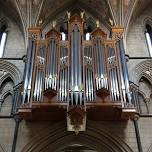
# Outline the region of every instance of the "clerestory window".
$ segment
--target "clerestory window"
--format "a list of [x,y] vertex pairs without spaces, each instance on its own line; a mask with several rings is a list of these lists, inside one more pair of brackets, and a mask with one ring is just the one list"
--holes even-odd
[[152,56],[152,27],[148,24],[146,24],[146,32],[145,32],[147,44],[150,56],[151,58]]
[[0,58],[2,58],[4,53],[5,43],[6,45],[7,32],[6,31],[7,27],[4,23],[0,28]]

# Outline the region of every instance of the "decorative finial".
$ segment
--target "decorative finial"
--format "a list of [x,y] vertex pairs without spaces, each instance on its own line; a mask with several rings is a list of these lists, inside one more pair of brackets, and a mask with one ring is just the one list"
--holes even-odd
[[52,25],[54,29],[56,25],[56,21],[53,21],[52,24]]
[[81,17],[83,20],[84,16],[84,12],[85,11],[81,12]]
[[96,22],[96,27],[99,28],[100,27],[100,23],[98,19]]
[[75,128],[74,131],[76,136],[77,135],[79,134],[79,128]]
[[67,11],[68,20],[70,18],[71,14],[71,13]]
[[114,24],[112,19],[110,17],[109,19],[110,25],[113,26]]

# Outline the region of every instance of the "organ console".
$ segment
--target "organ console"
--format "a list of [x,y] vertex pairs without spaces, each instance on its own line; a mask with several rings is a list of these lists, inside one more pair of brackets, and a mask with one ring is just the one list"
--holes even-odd
[[55,26],[45,35],[45,39],[41,39],[41,29],[38,27],[32,27],[28,29],[29,36],[28,43],[28,48],[24,74],[24,79],[21,96],[19,101],[19,95],[15,93],[15,106],[16,108],[15,113],[27,120],[44,120],[59,121],[67,118],[67,127],[69,131],[74,131],[77,133],[85,130],[86,119],[89,119],[98,121],[103,120],[114,120],[129,119],[135,114],[136,110],[135,104],[132,95],[129,82],[124,48],[123,47],[123,28],[119,27],[112,27],[112,37],[107,40],[107,35],[99,26],[99,22],[97,22],[97,27],[90,32],[87,39],[85,38],[86,34],[84,27],[85,22],[84,13],[72,15],[68,12],[67,29],[67,34],[61,33]]

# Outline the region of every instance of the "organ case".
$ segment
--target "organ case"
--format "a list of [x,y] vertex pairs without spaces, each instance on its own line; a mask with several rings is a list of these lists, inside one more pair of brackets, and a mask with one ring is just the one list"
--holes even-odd
[[29,28],[29,36],[27,57],[24,75],[24,81],[22,97],[22,101],[16,104],[16,113],[25,119],[46,120],[51,120],[58,121],[67,117],[68,125],[70,122],[69,130],[85,130],[84,124],[86,124],[86,118],[93,120],[111,120],[130,119],[136,112],[134,101],[131,97],[131,92],[129,86],[129,81],[124,49],[123,46],[123,28],[119,27],[112,27],[112,38],[107,39],[107,35],[98,25],[90,34],[90,39],[86,41],[85,37],[84,26],[85,20],[82,15],[76,14],[68,17],[67,25],[68,29],[65,40],[62,40],[60,32],[54,27],[47,33],[44,40],[41,39],[41,32],[40,28]]

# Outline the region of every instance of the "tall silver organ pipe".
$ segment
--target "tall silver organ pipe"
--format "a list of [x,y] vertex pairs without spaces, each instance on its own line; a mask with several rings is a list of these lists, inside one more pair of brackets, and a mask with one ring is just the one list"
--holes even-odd
[[121,75],[122,83],[123,94],[124,98],[128,97],[127,98],[127,100],[125,99],[125,102],[129,102],[127,103],[131,104],[131,95],[129,83],[129,77],[127,67],[126,61],[125,52],[123,44],[123,40],[122,38],[118,41],[117,41],[116,45],[119,55],[119,63]]
[[118,61],[119,69],[118,67],[120,80],[119,83],[120,85],[121,83],[120,87],[122,91],[122,94],[123,106],[125,106],[125,104],[132,104],[131,101],[132,103],[131,99],[131,95],[129,83],[129,79],[127,67],[125,55],[125,52],[123,42],[123,37],[122,32],[123,34],[123,28],[115,27],[113,27],[112,30],[112,40],[113,38],[116,42],[116,49]]
[[26,60],[24,72],[24,77],[23,81],[24,79],[23,89],[22,104],[27,103],[31,102],[30,101],[30,99],[32,84],[32,77],[33,73],[34,61],[36,46],[35,39],[39,38],[40,34],[40,28],[34,28],[34,31],[33,28],[30,28],[28,29],[29,33],[28,44],[28,48],[26,58]]
[[37,49],[35,63],[35,73],[33,81],[35,81],[34,84],[35,84],[34,87],[33,101],[43,101],[43,97],[44,83],[44,72],[45,58],[46,48],[45,43],[42,42],[44,41],[38,41],[37,44]]
[[108,74],[109,76],[110,86],[111,96],[113,101],[119,101],[120,99],[120,95],[121,93],[119,85],[119,75],[118,77],[119,72],[117,68],[118,68],[117,61],[117,56],[115,48],[114,42],[110,41],[112,42],[108,42],[110,43],[110,46],[108,46],[107,51],[107,56],[108,72],[109,70]]
[[52,38],[49,41],[47,53],[46,58],[46,67],[45,72],[46,76],[45,81],[45,90],[51,88],[49,89],[57,90],[57,71],[58,65],[57,67],[58,61],[57,62],[58,55],[57,57],[58,53],[58,47],[57,40],[56,40]]
[[88,46],[84,48],[84,69],[85,81],[84,85],[85,93],[86,101],[93,101],[94,99],[94,86],[93,69],[92,54],[92,47],[90,46]]
[[83,103],[83,94],[84,96],[83,89],[83,85],[82,79],[83,75],[82,68],[82,49],[81,45],[82,37],[80,32],[80,28],[76,23],[73,27],[71,34],[71,43],[70,66],[70,79],[71,77],[70,84],[71,84],[70,89],[70,104],[73,105],[82,105]]
[[68,73],[69,68],[68,63],[68,48],[64,47],[61,46],[59,56],[59,87],[58,100],[61,101],[67,102],[68,98],[68,82],[69,78]]
[[94,49],[93,47],[94,53],[94,60],[95,76],[96,90],[98,90],[103,89],[103,88],[108,90],[107,74],[106,65],[105,56],[105,52],[104,45],[102,41],[101,37],[95,37],[93,41],[94,41],[93,45]]

